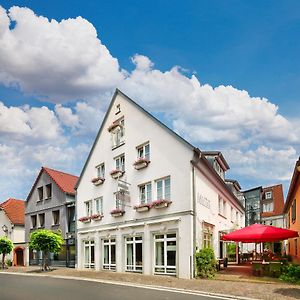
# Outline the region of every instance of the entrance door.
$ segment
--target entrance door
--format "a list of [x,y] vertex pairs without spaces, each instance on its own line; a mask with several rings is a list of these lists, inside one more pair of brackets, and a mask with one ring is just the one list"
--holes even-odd
[[23,266],[24,264],[23,250],[21,249],[17,249],[16,252],[16,262],[17,266]]

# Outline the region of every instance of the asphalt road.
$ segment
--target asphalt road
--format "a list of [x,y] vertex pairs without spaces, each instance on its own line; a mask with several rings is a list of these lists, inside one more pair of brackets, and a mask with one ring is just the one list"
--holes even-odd
[[86,300],[132,300],[136,299],[145,300],[153,300],[157,299],[170,300],[202,300],[207,299],[211,300],[216,299],[226,299],[226,298],[202,296],[203,295],[194,295],[179,293],[149,289],[111,284],[76,280],[42,277],[25,276],[5,274],[0,274],[0,300]]

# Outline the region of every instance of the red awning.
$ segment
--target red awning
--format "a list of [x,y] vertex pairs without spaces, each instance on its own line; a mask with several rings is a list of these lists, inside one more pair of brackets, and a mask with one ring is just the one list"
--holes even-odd
[[222,240],[227,241],[232,241],[248,243],[253,243],[268,242],[284,240],[290,238],[299,237],[298,232],[292,230],[284,229],[272,226],[265,225],[259,224],[253,224],[253,225],[234,231],[228,234],[222,235]]

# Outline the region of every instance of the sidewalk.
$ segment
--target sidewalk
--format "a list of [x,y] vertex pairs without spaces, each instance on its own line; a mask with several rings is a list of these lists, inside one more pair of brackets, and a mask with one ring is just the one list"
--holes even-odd
[[49,272],[41,272],[39,267],[12,267],[1,272],[10,272],[34,274],[38,274],[42,276],[53,276],[78,277],[82,278],[135,284],[136,286],[145,285],[149,285],[199,291],[207,293],[225,294],[228,295],[246,297],[257,299],[300,299],[300,286],[288,284],[278,281],[273,281],[263,282],[259,280],[253,280],[246,278],[240,278],[236,275],[230,275],[218,274],[215,279],[211,280],[197,279],[187,280],[164,276],[152,276],[130,273],[119,273],[104,271],[85,271],[67,268],[57,268]]

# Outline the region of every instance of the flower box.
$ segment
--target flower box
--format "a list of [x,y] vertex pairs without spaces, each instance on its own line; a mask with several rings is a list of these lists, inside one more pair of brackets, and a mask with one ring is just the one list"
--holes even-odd
[[99,214],[95,214],[90,217],[92,219],[90,220],[96,221],[101,220],[103,217],[103,215]]
[[136,170],[139,170],[147,167],[150,162],[148,159],[144,158],[139,158],[139,159],[135,161],[133,165]]
[[114,122],[108,127],[108,131],[110,132],[116,129],[116,128],[120,128],[123,126],[118,122]]
[[172,202],[169,200],[162,199],[154,201],[150,204],[152,204],[152,207],[157,208],[161,208],[168,207]]
[[111,177],[115,179],[120,178],[118,177],[124,176],[122,175],[126,172],[119,170],[112,170],[110,173]]
[[124,215],[125,213],[125,211],[120,209],[115,209],[110,212],[111,216],[116,217],[120,217]]
[[94,177],[96,178],[92,178],[91,182],[96,186],[100,185],[104,183],[105,179],[101,177]]
[[82,217],[77,220],[84,223],[87,223],[91,222],[91,218],[87,216],[86,217]]
[[134,209],[138,212],[142,212],[150,210],[151,206],[151,204],[147,203],[146,204],[142,204],[134,206]]

